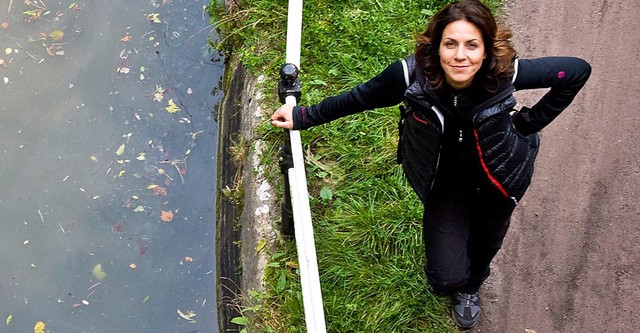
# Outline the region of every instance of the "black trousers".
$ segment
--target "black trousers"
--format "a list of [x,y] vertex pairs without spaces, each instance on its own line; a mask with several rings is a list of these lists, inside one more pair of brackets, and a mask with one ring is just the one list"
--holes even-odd
[[476,293],[490,273],[490,263],[500,248],[507,231],[515,204],[491,188],[450,191],[439,191],[430,196],[425,205],[423,220],[423,233],[426,252],[426,277],[434,292],[445,295],[450,295],[456,292]]

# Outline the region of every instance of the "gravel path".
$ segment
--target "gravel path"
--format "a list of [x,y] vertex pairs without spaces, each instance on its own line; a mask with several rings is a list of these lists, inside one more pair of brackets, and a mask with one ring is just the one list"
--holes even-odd
[[[532,185],[513,216],[512,225],[502,250],[494,262],[492,275],[483,290],[485,314],[474,332],[523,332],[527,329],[540,333],[553,332],[640,332],[640,241],[640,123],[639,101],[640,93],[640,2],[636,0],[590,0],[568,1],[546,0],[509,0],[507,8],[506,22],[513,29],[515,46],[522,58],[549,55],[570,55],[582,57],[592,64],[593,70],[590,80],[570,108],[542,132],[542,144]],[[540,93],[519,95],[521,104],[531,104]]]

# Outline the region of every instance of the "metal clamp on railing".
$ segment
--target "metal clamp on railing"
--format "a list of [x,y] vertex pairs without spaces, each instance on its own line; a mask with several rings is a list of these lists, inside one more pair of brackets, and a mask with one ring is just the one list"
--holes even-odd
[[281,67],[280,71],[280,75],[278,89],[278,93],[281,104],[286,104],[286,96],[294,96],[296,99],[296,104],[300,102],[301,92],[299,77],[299,69],[295,64],[291,63],[286,63]]

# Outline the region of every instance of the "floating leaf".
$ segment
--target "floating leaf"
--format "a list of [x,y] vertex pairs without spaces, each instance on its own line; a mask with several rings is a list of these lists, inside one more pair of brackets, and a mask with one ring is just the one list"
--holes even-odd
[[143,304],[147,302],[149,300],[150,296],[147,295],[143,300],[142,302]]
[[185,314],[179,309],[178,308],[177,312],[179,315],[179,316],[193,324],[194,324],[197,322],[192,318],[196,316],[195,312],[189,310],[187,314]]
[[173,212],[169,211],[166,211],[162,210],[161,213],[161,217],[162,221],[167,222],[171,222],[173,218],[174,215]]
[[164,108],[170,113],[175,113],[181,111],[181,110],[176,104],[173,100],[174,99],[170,99],[168,102],[169,105],[166,107]]
[[138,160],[142,161],[146,160],[146,154],[145,152],[141,152],[141,154],[140,152],[136,158]]
[[64,32],[60,30],[55,30],[50,33],[50,36],[54,42],[58,42],[62,40],[64,37]]
[[119,146],[119,147],[116,151],[116,155],[120,156],[121,155],[124,153],[125,148],[125,144],[124,143]]
[[144,206],[138,206],[132,211],[137,212],[144,212],[145,209]]
[[91,156],[90,159],[95,162],[97,162],[97,157],[95,156]]
[[162,102],[164,95],[165,90],[160,85],[156,85],[156,89],[153,95],[154,97],[154,101]]
[[46,326],[42,321],[40,321],[36,323],[34,327],[34,332],[37,333],[43,333]]
[[6,319],[6,325],[9,326],[12,320],[12,314],[10,314]]
[[162,23],[158,16],[160,15],[157,13],[153,13],[148,15],[148,19],[153,23]]
[[92,274],[99,280],[101,280],[105,278],[106,277],[106,273],[102,270],[102,268],[101,264],[97,264],[93,267],[92,272]]
[[76,5],[75,1],[74,3],[71,3],[68,8],[69,9],[71,9],[75,7]]

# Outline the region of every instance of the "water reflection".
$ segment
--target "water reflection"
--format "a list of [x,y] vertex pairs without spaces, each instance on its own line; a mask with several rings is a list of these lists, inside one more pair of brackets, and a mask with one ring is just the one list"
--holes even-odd
[[[30,332],[39,320],[52,332],[217,332],[215,294],[214,207],[217,130],[212,111],[220,96],[210,93],[218,84],[224,65],[206,46],[211,31],[204,7],[208,1],[171,0],[145,1],[52,1],[16,0],[0,4],[0,59],[0,143],[0,208],[2,212],[0,238],[0,315],[2,322],[11,314],[11,321],[2,332]],[[178,316],[178,309],[188,318],[192,310],[196,324]]]

